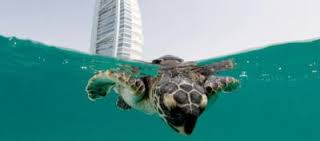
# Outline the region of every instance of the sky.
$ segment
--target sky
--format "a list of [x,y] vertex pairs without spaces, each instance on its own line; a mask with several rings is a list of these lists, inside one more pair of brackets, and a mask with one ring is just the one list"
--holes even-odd
[[[253,48],[264,47],[268,45],[288,42],[315,39],[320,38],[320,1],[318,0],[208,0],[139,0],[140,7],[142,14],[145,43],[143,56],[145,60],[151,60],[165,54],[169,54],[179,56],[187,60],[196,60],[210,58],[233,53]],[[0,0],[0,35],[7,36],[15,36],[19,38],[30,39],[48,44],[66,48],[71,48],[83,52],[89,52],[95,0]]]

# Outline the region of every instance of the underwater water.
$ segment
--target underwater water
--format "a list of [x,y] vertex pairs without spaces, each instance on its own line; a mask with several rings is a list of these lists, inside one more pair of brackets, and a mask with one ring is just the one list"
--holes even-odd
[[226,94],[222,93],[217,101],[206,110],[198,121],[196,128],[191,136],[182,136],[176,133],[155,116],[149,116],[137,111],[122,111],[117,109],[115,103],[116,95],[110,95],[105,99],[93,103],[88,100],[85,91],[87,80],[98,70],[114,68],[125,65],[131,65],[139,67],[143,75],[156,75],[157,66],[142,63],[125,61],[111,58],[85,54],[58,48],[26,40],[22,40],[15,38],[0,37],[0,141],[54,141],[61,140],[92,141],[125,140],[154,141],[192,141],[208,140],[227,141],[268,141],[272,140],[309,141],[320,141],[320,40],[306,42],[292,43],[270,46],[265,48],[227,56],[200,61],[199,66],[225,59],[233,59],[237,65],[235,69],[219,74],[233,76],[241,80],[241,86],[236,92]]

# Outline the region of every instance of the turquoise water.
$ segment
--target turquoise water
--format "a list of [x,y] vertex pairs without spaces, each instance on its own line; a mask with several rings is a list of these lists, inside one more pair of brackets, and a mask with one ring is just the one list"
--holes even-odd
[[117,67],[125,65],[133,65],[140,68],[142,75],[155,75],[158,67],[135,62],[130,62],[104,57],[89,55],[62,49],[30,41],[4,37],[0,37],[0,141],[55,141],[59,140],[94,141],[123,140],[158,141],[170,140],[181,141],[189,140],[246,141],[268,141],[272,140],[309,141],[320,141],[320,133],[320,40],[271,46],[262,49],[201,61],[198,65],[202,65],[231,57],[237,64],[236,69],[219,74],[234,76],[241,80],[241,87],[235,92],[231,94],[222,94],[214,105],[210,106],[201,117],[192,136],[182,136],[169,129],[158,117],[149,116],[137,111],[119,111],[115,105],[115,95],[94,103],[89,101],[84,90],[88,79],[98,70]]

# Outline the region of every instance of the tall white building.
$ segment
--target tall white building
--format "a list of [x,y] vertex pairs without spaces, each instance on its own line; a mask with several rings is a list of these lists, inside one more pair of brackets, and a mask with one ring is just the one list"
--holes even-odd
[[142,60],[142,55],[143,49],[142,49],[144,42],[142,30],[142,23],[140,11],[139,6],[137,0],[96,0],[96,4],[94,20],[92,34],[91,45],[90,49],[91,53],[122,58],[123,59],[131,59]]

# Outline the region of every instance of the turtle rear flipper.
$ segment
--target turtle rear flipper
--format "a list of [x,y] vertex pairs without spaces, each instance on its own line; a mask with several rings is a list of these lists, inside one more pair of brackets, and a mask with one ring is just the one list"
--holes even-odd
[[86,88],[86,89],[88,96],[88,97],[91,101],[95,101],[95,100],[103,97],[107,95],[112,89],[115,85],[115,83],[111,80],[108,77],[103,71],[99,71],[97,74],[90,78],[89,82],[88,80],[88,84]]
[[218,72],[227,70],[232,69],[235,65],[233,61],[234,60],[223,60],[225,61],[218,62],[212,63],[214,64],[209,64],[202,66],[197,67],[195,70],[196,71],[204,75],[209,76]]

